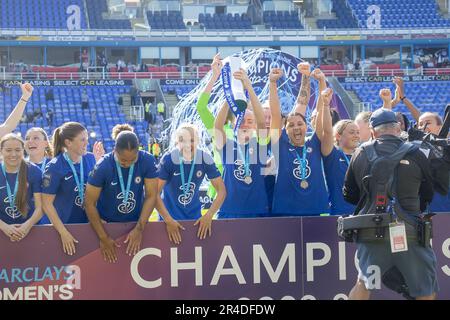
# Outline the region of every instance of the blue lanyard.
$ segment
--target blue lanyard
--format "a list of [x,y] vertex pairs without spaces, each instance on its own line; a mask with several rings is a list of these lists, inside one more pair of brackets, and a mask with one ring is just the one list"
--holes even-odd
[[12,194],[11,189],[11,188],[8,182],[6,172],[5,165],[6,164],[2,163],[2,171],[5,178],[6,185],[9,203],[11,208],[14,208],[15,206],[15,199],[18,191],[18,187],[19,183],[18,180],[19,172],[17,172],[15,184],[14,189],[14,194]]
[[301,174],[301,179],[302,181],[305,180],[306,174],[306,160],[307,152],[306,143],[303,147],[302,159],[296,149],[294,149],[298,160],[300,164],[299,165],[300,170]]
[[44,172],[47,161],[47,160],[45,157],[41,165],[41,171]]
[[123,203],[127,203],[130,190],[131,186],[131,182],[133,177],[134,169],[134,163],[130,166],[129,171],[126,190],[124,184],[122,169],[119,164],[117,160],[115,160],[117,170],[120,184],[121,190],[123,194]]
[[242,150],[239,144],[239,143],[236,142],[237,148],[239,154],[239,158],[243,160],[241,161],[244,161],[245,176],[247,177],[250,176],[250,170],[249,168],[250,164],[249,159],[249,146],[246,145],[244,146],[245,150],[245,159]]
[[78,193],[80,198],[83,203],[84,201],[84,174],[83,161],[83,157],[81,157],[80,166],[80,179],[78,176],[73,163],[69,156],[65,153],[64,152],[64,157],[68,163],[71,169],[74,176],[75,181],[78,188]]
[[188,191],[190,187],[190,184],[192,180],[194,170],[196,159],[196,152],[195,154],[192,163],[188,179],[187,183],[185,183],[184,164],[184,160],[180,151],[180,171],[182,183],[182,188],[184,196],[187,197]]

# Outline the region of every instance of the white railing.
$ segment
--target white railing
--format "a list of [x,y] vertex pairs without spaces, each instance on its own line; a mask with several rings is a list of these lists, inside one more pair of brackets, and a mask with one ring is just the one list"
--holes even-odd
[[144,107],[141,105],[136,105],[134,106],[130,106],[129,114],[131,119],[137,121],[143,121],[144,119]]
[[144,41],[147,39],[162,38],[161,41],[170,41],[169,38],[192,37],[270,37],[282,36],[295,38],[300,36],[309,37],[313,40],[336,36],[343,37],[339,40],[345,40],[345,37],[353,37],[358,36],[362,38],[370,36],[403,36],[408,38],[412,35],[428,35],[441,34],[446,37],[450,32],[450,28],[432,28],[388,29],[308,29],[303,30],[293,29],[274,30],[270,29],[259,29],[256,27],[252,29],[236,29],[200,30],[196,29],[168,30],[96,30],[77,30],[73,31],[63,30],[45,30],[35,29],[31,30],[23,29],[0,29],[0,36],[21,37],[30,37],[26,40],[32,41],[34,36],[36,41],[41,41],[45,40],[54,41],[79,41],[100,40],[103,36],[106,40],[110,38],[116,41],[121,38],[133,37],[135,39]]
[[[96,80],[115,79],[124,80],[147,79],[199,79],[204,77],[209,71],[201,71],[197,68],[194,72],[179,71],[163,72],[159,71],[151,72],[63,72],[0,72],[0,79],[7,80]],[[388,76],[411,76],[415,75],[428,76],[435,76],[439,75],[444,76],[448,76],[450,81],[450,68],[420,68],[414,69],[381,69],[377,68],[360,70],[323,70],[326,76],[341,77]]]
[[87,79],[97,79],[100,75],[100,79],[105,79],[105,68],[103,67],[88,67],[87,70]]
[[366,68],[358,70],[330,70],[322,69],[322,70],[326,76],[341,77],[378,76],[397,76],[428,75],[450,75],[450,68],[425,68],[421,67],[416,69],[408,69],[410,68],[403,69],[381,69],[377,67],[375,68]]

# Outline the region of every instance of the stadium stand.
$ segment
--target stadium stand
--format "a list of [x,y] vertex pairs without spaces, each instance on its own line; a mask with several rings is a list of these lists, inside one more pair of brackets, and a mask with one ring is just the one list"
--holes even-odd
[[170,93],[171,94],[176,94],[176,95],[179,100],[181,99],[196,87],[196,85],[161,85],[161,88],[164,94]]
[[[67,29],[67,19],[68,15],[66,12],[67,7],[71,5],[76,5],[80,7],[81,11],[81,28],[87,28],[86,17],[84,9],[84,0],[58,0],[58,5],[55,5],[55,0],[0,0],[0,12],[1,16],[0,23],[1,28],[36,29]],[[88,1],[89,3],[98,1]]]
[[108,8],[106,0],[99,0],[91,1],[87,0],[86,4],[88,12],[90,28],[93,29],[110,29],[114,30],[121,29],[131,29],[131,23],[129,20],[121,19],[104,19],[102,15],[104,12],[108,12]]
[[345,0],[332,0],[333,8],[332,12],[335,12],[337,19],[317,19],[317,27],[321,29],[323,28],[332,29],[344,28],[349,29],[353,29],[358,28],[358,22],[353,15],[351,8],[347,7]]
[[304,26],[300,23],[298,13],[296,10],[291,12],[287,11],[264,11],[263,15],[263,19],[266,26],[266,28],[281,29],[304,29]]
[[181,12],[177,11],[158,11],[152,12],[148,11],[147,16],[149,24],[152,29],[186,29]]
[[[436,112],[441,116],[443,116],[445,106],[450,100],[450,82],[436,81],[438,82],[405,82],[405,92],[409,99],[422,111]],[[347,83],[343,84],[344,89],[354,91],[362,102],[369,102],[373,110],[381,106],[381,101],[378,94],[382,88],[390,88],[393,93],[395,89],[394,84],[385,82],[383,83]],[[412,118],[408,110],[404,104],[400,103],[395,109],[395,111],[399,111],[407,115],[411,120]]]
[[200,26],[209,29],[251,29],[252,27],[251,22],[249,17],[244,13],[240,15],[236,12],[234,15],[230,13],[226,14],[216,14],[216,13],[212,15],[208,13],[205,14],[201,13],[199,15],[199,20]]
[[379,6],[381,10],[381,28],[398,28],[421,27],[446,27],[450,26],[450,20],[443,18],[439,11],[438,3],[434,0],[399,0],[395,1],[385,0],[348,0],[349,5],[353,11],[354,15],[358,20],[361,26],[365,28],[367,24],[366,21],[372,13],[366,13],[369,6],[374,5]]
[[[26,112],[33,112],[41,108],[43,116],[30,123],[21,123],[18,128],[23,137],[29,128],[37,126],[44,128],[49,134],[58,126],[68,121],[77,121],[84,124],[90,132],[94,131],[97,135],[97,140],[102,140],[107,150],[111,151],[113,146],[113,142],[111,138],[111,130],[114,125],[127,122],[126,118],[119,106],[118,102],[120,95],[130,92],[130,86],[88,86],[84,87],[76,86],[46,86],[44,87],[36,87],[31,102],[27,107]],[[0,92],[0,121],[4,121],[6,116],[8,116],[20,98],[19,88],[16,86],[11,88],[11,94],[4,91]],[[146,128],[146,122],[133,123],[140,139],[144,137]],[[81,94],[85,89],[89,97],[89,110],[82,110],[81,105]],[[54,112],[53,126],[49,126],[44,116],[50,108]],[[53,88],[54,100],[46,101],[46,91]],[[96,122],[94,125],[91,120],[91,111],[96,110]]]

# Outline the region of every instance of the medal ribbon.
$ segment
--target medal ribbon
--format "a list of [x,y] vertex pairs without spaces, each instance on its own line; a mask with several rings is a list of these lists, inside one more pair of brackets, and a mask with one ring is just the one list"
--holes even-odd
[[237,149],[239,154],[239,158],[244,162],[245,175],[246,177],[250,176],[250,172],[249,165],[250,167],[249,154],[249,146],[247,145],[244,146],[245,150],[245,158],[244,156],[240,145],[238,144],[240,143],[236,143],[237,145]]
[[131,182],[133,177],[134,169],[135,164],[134,163],[130,166],[128,175],[127,186],[125,190],[122,169],[117,160],[115,160],[117,172],[118,172],[119,181],[121,190],[124,196],[123,200],[122,202],[126,204],[128,201],[129,194],[131,187]]
[[182,188],[184,196],[187,197],[187,194],[190,187],[190,184],[192,180],[194,170],[196,159],[196,152],[195,154],[192,163],[188,179],[187,184],[185,184],[184,162],[184,160],[180,152],[180,171],[182,183]]
[[15,206],[15,199],[18,191],[18,187],[19,183],[18,180],[19,172],[17,172],[15,184],[14,189],[14,194],[12,194],[11,189],[11,188],[8,182],[6,172],[5,165],[6,164],[2,163],[2,171],[5,178],[6,185],[8,197],[8,200],[11,208],[14,208]]
[[68,153],[64,153],[64,157],[68,163],[71,169],[74,176],[75,181],[78,188],[78,194],[83,204],[84,200],[84,174],[83,161],[83,157],[81,157],[80,166],[80,177],[78,177],[77,173],[74,166],[73,162],[67,154]]

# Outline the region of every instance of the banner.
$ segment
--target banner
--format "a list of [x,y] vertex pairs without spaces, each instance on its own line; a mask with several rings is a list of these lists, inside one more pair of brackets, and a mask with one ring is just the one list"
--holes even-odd
[[[394,76],[361,76],[357,77],[339,77],[338,80],[342,83],[353,83],[376,82],[392,82]],[[411,76],[402,76],[403,82],[418,82],[439,81],[450,81],[450,75],[413,75]],[[377,70],[371,69],[370,72],[373,72]],[[425,71],[428,69],[424,69]],[[379,71],[382,72],[383,70]]]
[[178,85],[197,85],[200,83],[201,79],[161,79],[160,82],[161,85],[169,85],[173,86]]
[[[140,251],[134,258],[125,254],[126,246],[123,242],[128,232],[133,228],[134,224],[109,224],[104,226],[111,237],[121,243],[118,253],[118,260],[114,265],[104,261],[99,250],[99,242],[90,225],[72,225],[66,227],[78,241],[76,255],[70,256],[63,254],[60,237],[51,226],[35,226],[26,238],[18,243],[11,242],[4,235],[0,234],[0,300],[17,300],[21,299],[40,300],[99,299],[175,299],[180,300],[191,299],[346,299],[356,280],[357,275],[354,263],[355,245],[338,241],[336,234],[336,217],[306,217],[302,218],[281,218],[222,220],[213,221],[212,236],[200,241],[196,236],[197,230],[193,221],[183,221],[182,241],[180,245],[169,244],[164,222],[152,222],[146,226]],[[450,216],[445,214],[434,217],[434,235],[433,244],[437,259],[437,268],[440,290],[438,299],[450,299]],[[399,295],[382,288],[373,293],[372,299],[401,299]]]
[[23,83],[27,82],[35,86],[117,86],[132,85],[132,80],[0,80],[0,85],[5,86],[19,86]]

